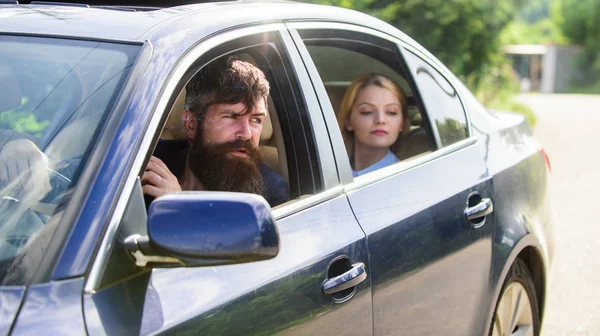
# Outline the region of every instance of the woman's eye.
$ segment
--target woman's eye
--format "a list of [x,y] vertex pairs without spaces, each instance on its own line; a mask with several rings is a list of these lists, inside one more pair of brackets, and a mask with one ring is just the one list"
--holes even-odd
[[372,111],[360,111],[359,113],[362,115],[369,115],[373,113]]
[[387,113],[388,115],[392,115],[393,116],[398,115],[398,112],[396,111],[388,111]]

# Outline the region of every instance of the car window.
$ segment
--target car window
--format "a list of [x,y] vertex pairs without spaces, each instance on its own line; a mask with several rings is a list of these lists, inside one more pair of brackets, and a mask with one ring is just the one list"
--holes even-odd
[[[272,206],[283,207],[309,195],[316,194],[323,188],[318,173],[320,169],[306,109],[297,80],[293,76],[286,53],[278,34],[273,33],[248,36],[225,43],[209,51],[200,57],[181,79],[175,90],[171,94],[174,102],[164,112],[166,121],[157,131],[157,142],[151,153],[142,153],[148,157],[153,156],[160,158],[174,175],[179,177],[185,167],[190,144],[184,129],[183,119],[186,97],[189,93],[187,84],[194,80],[199,71],[213,62],[219,62],[231,58],[248,62],[259,68],[265,75],[270,87],[270,93],[267,100],[267,116],[263,120],[259,148],[262,165],[268,167],[269,172],[260,172],[265,184],[264,197]],[[131,233],[143,233],[145,223],[138,221],[130,223],[123,221],[119,229],[119,239],[111,253],[110,258],[101,282],[102,287],[121,280],[142,271],[137,268],[126,254],[123,241]],[[154,198],[146,196],[146,204],[148,207]],[[272,197],[278,201],[277,205],[270,203]],[[283,195],[283,203],[278,203]]]
[[100,126],[107,116],[136,58],[140,46],[99,42],[30,37],[0,36],[0,257],[0,283],[18,284],[26,281],[24,275],[19,270],[31,246],[35,245],[37,250],[42,250],[51,235],[41,231],[51,231],[69,201],[72,190],[77,186],[79,175],[86,163]]
[[405,51],[406,60],[412,70],[412,73],[419,88],[419,92],[425,104],[428,114],[436,128],[439,135],[440,141],[442,146],[447,146],[467,138],[468,136],[466,115],[457,92],[447,79],[425,61],[410,51]]
[[313,61],[325,88],[343,138],[354,177],[361,176],[398,162],[412,158],[435,149],[432,135],[417,101],[397,48],[394,43],[366,34],[337,30],[299,30],[300,35]]

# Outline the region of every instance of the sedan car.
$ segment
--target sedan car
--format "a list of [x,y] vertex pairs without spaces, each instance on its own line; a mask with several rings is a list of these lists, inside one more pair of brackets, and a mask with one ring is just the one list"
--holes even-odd
[[[0,267],[0,334],[126,335],[145,334],[260,335],[539,335],[544,311],[553,251],[553,212],[549,195],[550,162],[521,115],[486,110],[448,69],[411,38],[381,20],[351,10],[300,3],[231,1],[180,6],[165,9],[57,4],[0,4]],[[259,145],[265,163],[289,183],[289,201],[271,208],[262,196],[242,193],[201,191],[170,194],[145,204],[140,178],[148,161],[163,140],[183,139],[181,121],[186,84],[205,64],[231,55],[260,67],[271,85],[268,110]],[[373,72],[385,74],[405,91],[410,123],[395,154],[399,162],[355,178],[336,116],[349,85],[358,76]],[[40,171],[48,173],[49,183],[40,178]]]

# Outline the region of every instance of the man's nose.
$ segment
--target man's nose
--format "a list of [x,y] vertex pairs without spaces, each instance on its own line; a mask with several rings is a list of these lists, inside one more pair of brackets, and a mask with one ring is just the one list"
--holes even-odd
[[246,140],[251,138],[252,134],[250,124],[250,120],[245,118],[240,118],[238,126],[239,126],[236,136],[239,140],[240,139]]

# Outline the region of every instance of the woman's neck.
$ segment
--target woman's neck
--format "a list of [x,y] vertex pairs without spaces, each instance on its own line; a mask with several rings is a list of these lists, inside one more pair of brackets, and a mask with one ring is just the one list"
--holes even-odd
[[374,148],[362,146],[355,142],[353,160],[354,165],[353,167],[355,171],[359,171],[364,169],[376,163],[381,160],[386,156],[389,151],[389,148]]

